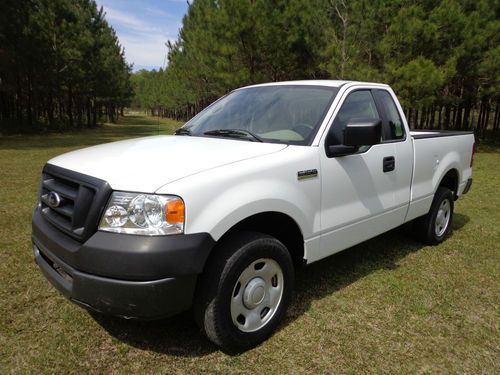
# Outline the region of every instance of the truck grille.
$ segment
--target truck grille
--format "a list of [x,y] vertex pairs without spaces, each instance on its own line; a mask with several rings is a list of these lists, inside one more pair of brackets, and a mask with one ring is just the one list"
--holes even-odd
[[42,173],[40,196],[41,211],[44,218],[57,228],[79,241],[83,242],[96,232],[99,219],[109,197],[111,190],[107,182],[99,179],[47,164]]

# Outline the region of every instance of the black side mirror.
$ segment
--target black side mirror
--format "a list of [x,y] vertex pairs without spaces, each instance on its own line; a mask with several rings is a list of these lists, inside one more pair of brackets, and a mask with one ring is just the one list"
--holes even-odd
[[360,146],[371,145],[380,143],[381,135],[381,119],[351,119],[347,124],[343,132],[343,141],[341,145],[331,145],[327,146],[329,156],[344,156],[357,152]]
[[363,120],[351,119],[344,130],[344,145],[349,146],[355,146],[372,145],[380,143],[381,133],[381,120],[377,119],[369,120]]

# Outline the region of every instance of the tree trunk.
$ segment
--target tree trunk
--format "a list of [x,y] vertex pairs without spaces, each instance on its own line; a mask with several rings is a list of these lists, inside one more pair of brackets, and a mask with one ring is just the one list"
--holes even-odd
[[68,90],[67,110],[67,111],[69,119],[69,124],[70,128],[73,128],[74,127],[73,108],[73,98],[72,87],[73,86],[69,85]]
[[427,108],[423,108],[421,114],[420,122],[419,127],[421,129],[422,129],[426,126],[425,125],[427,114],[428,109]]
[[32,75],[28,74],[27,79],[27,84],[28,88],[27,93],[27,122],[30,130],[33,126],[33,122],[32,101],[32,83],[31,76]]
[[476,127],[479,131],[481,128],[482,122],[484,114],[483,112],[484,106],[483,100],[480,101],[479,114],[478,119],[477,121],[477,125]]
[[452,119],[450,124],[452,129],[454,129],[456,125],[457,108],[458,107],[454,106],[452,111],[453,111],[452,115]]
[[462,126],[462,112],[463,106],[460,104],[457,111],[456,115],[455,128],[456,130],[460,130]]
[[469,121],[471,109],[470,105],[467,103],[464,110],[463,123],[463,127],[465,130],[469,130],[469,126],[470,122]]
[[93,103],[93,115],[92,124],[94,127],[97,126],[97,114],[98,108],[96,99],[94,96]]
[[443,125],[441,128],[441,130],[446,129],[448,129],[450,121],[451,106],[448,103],[445,108],[444,121]]
[[471,114],[470,123],[469,123],[471,128],[472,128],[473,131],[474,129],[475,113],[475,109],[476,108],[472,107],[470,109]]
[[497,100],[495,114],[494,120],[493,129],[496,130],[499,128],[500,124],[500,100]]
[[438,109],[439,113],[438,111],[438,121],[437,128],[440,129],[441,129],[442,125],[442,106],[439,106]]
[[92,125],[91,106],[91,102],[90,98],[87,98],[86,108],[86,112],[87,126],[89,129]]
[[493,140],[495,140],[497,136],[498,130],[500,127],[500,100],[497,100],[495,113],[493,127],[492,133],[491,135]]
[[22,125],[22,107],[21,105],[22,91],[19,73],[17,73],[17,98],[15,99],[16,105],[16,118],[18,123]]
[[434,129],[435,116],[436,108],[434,107],[431,108],[431,112],[430,119],[428,124],[428,128],[432,130],[433,129]]
[[485,112],[486,110],[484,124],[482,134],[482,135],[483,140],[486,136],[487,131],[488,127],[489,118],[490,114],[490,104],[488,101],[486,104]]

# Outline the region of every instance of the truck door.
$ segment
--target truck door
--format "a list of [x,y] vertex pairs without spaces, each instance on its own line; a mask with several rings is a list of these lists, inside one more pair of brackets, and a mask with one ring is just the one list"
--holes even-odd
[[[383,143],[390,143],[394,146],[395,166],[394,206],[398,207],[406,205],[408,207],[411,197],[411,184],[413,172],[414,156],[412,139],[410,135],[405,133],[408,126],[403,123],[404,116],[402,114],[401,109],[396,104],[395,95],[387,90],[383,89],[374,89],[372,92],[378,108],[380,108],[383,120]],[[406,213],[401,220],[405,219]]]
[[[329,144],[341,144],[343,130],[350,119],[355,118],[382,120],[383,127],[381,143],[371,146],[362,146],[357,153],[339,157],[329,157],[324,149],[320,151],[321,205],[321,232],[320,247],[317,260],[354,245],[382,233],[403,223],[409,200],[409,190],[412,165],[412,158],[405,155],[400,161],[399,148],[386,129],[389,125],[386,115],[387,111],[378,93],[371,89],[353,89],[344,94],[344,100],[330,127],[321,142],[321,147],[328,140]],[[402,121],[394,123],[394,134],[404,133],[404,127],[398,128]]]

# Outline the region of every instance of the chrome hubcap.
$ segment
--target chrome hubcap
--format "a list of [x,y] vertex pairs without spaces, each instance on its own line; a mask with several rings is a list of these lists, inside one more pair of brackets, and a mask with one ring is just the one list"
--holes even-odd
[[440,237],[445,233],[449,223],[450,219],[451,209],[450,201],[446,199],[441,202],[436,218],[435,223],[435,232],[436,236]]
[[242,271],[234,287],[230,306],[232,321],[238,329],[244,332],[252,332],[260,329],[270,321],[276,312],[280,304],[283,295],[284,279],[282,270],[278,263],[272,259],[262,258],[253,262]]

